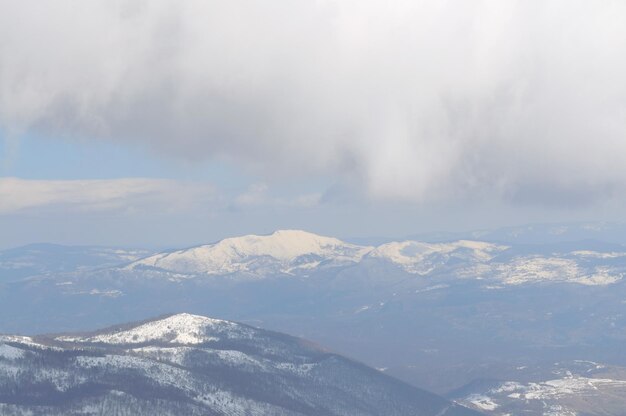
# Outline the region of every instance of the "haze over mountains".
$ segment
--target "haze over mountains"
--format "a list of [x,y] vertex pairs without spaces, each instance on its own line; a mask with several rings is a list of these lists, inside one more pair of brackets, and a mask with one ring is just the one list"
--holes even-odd
[[151,254],[151,250],[114,248],[90,246],[66,246],[55,244],[47,244],[43,243],[30,245],[0,251],[0,282],[5,279],[24,277],[59,272],[67,272],[83,270],[87,271],[95,268],[116,266],[131,261],[136,260]]
[[[50,255],[43,246],[38,257],[29,246],[21,258],[19,249],[0,253],[2,274],[0,295],[1,333],[29,333],[84,330],[172,312],[189,312],[247,323],[308,338],[427,390],[446,395],[476,409],[498,415],[510,409],[523,409],[526,392],[534,386],[570,385],[579,377],[613,381],[597,385],[609,389],[603,398],[622,392],[626,359],[625,348],[626,248],[620,244],[588,240],[555,242],[548,244],[522,244],[506,240],[389,241],[378,244],[356,244],[297,230],[283,230],[270,235],[236,237],[197,247],[135,257],[137,251],[116,250],[121,260],[114,266],[105,255],[100,263],[85,269],[85,262],[77,261],[75,269],[47,266]],[[582,405],[575,400],[565,401],[562,391],[552,404],[572,412]],[[587,373],[576,362],[591,361],[602,367],[602,372]],[[521,401],[515,402],[500,389],[515,384]],[[543,232],[550,233],[558,226],[546,226]],[[592,395],[587,404],[601,397]]]

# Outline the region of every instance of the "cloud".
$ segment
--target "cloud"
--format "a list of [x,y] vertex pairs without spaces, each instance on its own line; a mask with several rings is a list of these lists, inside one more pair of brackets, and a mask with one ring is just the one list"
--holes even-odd
[[322,195],[318,193],[300,194],[279,197],[272,195],[269,191],[268,185],[264,183],[251,184],[246,191],[240,194],[235,196],[230,204],[230,211],[236,211],[254,207],[269,207],[273,209],[282,208],[309,208],[317,206],[322,202]]
[[0,178],[0,215],[21,214],[47,214],[56,212],[88,214],[93,213],[110,213],[134,215],[141,215],[146,213],[159,214],[190,211],[202,206],[207,210],[206,203],[216,202],[216,193],[211,185],[195,183],[187,183],[169,180],[132,178],[97,180],[30,180],[15,178]]
[[220,157],[263,175],[329,175],[377,199],[425,202],[464,198],[498,198],[514,204],[580,204],[605,199],[622,191],[626,178],[626,77],[626,25],[626,5],[623,1],[541,0],[400,1],[362,0],[183,1],[151,0],[20,1],[0,0],[0,124],[7,132],[34,131],[44,135],[138,142],[167,155],[193,160]]

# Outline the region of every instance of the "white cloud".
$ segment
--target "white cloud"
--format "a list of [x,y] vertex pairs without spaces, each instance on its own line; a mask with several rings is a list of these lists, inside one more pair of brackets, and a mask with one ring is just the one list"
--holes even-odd
[[622,1],[542,0],[397,1],[365,0],[180,1],[160,0],[58,0],[53,2],[0,0],[0,124],[11,133],[33,128],[44,134],[138,141],[174,157],[201,159],[222,155],[259,172],[334,175],[377,198],[422,201],[471,195],[500,198],[518,203],[578,204],[605,198],[621,191],[626,180],[626,76],[626,25],[626,3]]
[[202,206],[208,210],[207,203],[215,202],[216,195],[212,186],[206,184],[190,183],[166,180],[134,178],[95,180],[28,180],[16,178],[0,178],[0,215],[33,213],[38,214],[54,212],[77,213],[120,213],[124,214],[165,213],[192,210]]
[[233,202],[235,207],[244,206],[250,206],[259,205],[267,203],[269,197],[267,193],[268,188],[266,184],[252,184],[246,191],[236,196]]
[[318,193],[303,194],[288,196],[275,196],[270,193],[268,185],[264,183],[251,184],[246,191],[234,197],[230,207],[232,210],[236,210],[254,207],[262,207],[264,206],[272,208],[308,208],[317,206],[321,203],[322,195]]

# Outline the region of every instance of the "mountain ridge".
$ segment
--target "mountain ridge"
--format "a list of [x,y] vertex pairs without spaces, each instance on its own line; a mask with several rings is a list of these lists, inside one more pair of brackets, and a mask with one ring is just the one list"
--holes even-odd
[[[314,267],[325,261],[337,266],[355,264],[365,259],[372,258],[382,259],[403,266],[422,261],[426,256],[441,253],[449,255],[456,250],[464,250],[472,252],[473,256],[479,259],[491,259],[489,252],[501,252],[509,246],[479,241],[465,240],[443,243],[429,243],[412,240],[395,241],[373,246],[361,245],[348,243],[333,237],[327,237],[301,230],[278,230],[268,235],[249,235],[227,238],[214,243],[195,246],[184,249],[158,253],[132,262],[123,268],[127,270],[145,267],[180,273],[224,274],[236,272],[249,271],[247,267],[237,267],[237,262],[245,263],[251,258],[264,258],[273,259],[282,265],[293,266],[280,268],[279,272],[288,273],[296,269],[305,269]],[[292,263],[307,256],[316,257],[296,265]],[[415,269],[407,266],[407,271],[418,273]],[[407,250],[413,253],[409,255],[404,254]]]
[[[350,416],[403,416],[409,414],[420,416],[474,416],[478,413],[392,378],[362,364],[321,349],[308,342],[285,334],[259,329],[229,321],[182,313],[102,331],[80,337],[59,334],[52,336],[28,337],[0,335],[0,413],[8,416],[28,414],[43,415],[217,415]],[[147,338],[134,338],[138,330],[152,332]],[[201,329],[206,329],[204,338],[188,337]]]
[[[289,272],[290,268],[306,269],[323,261],[329,261],[338,264],[345,264],[357,261],[373,248],[347,243],[335,238],[322,236],[300,230],[278,230],[271,234],[262,236],[255,235],[227,238],[212,244],[206,244],[180,250],[153,255],[133,262],[124,268],[129,269],[144,266],[184,273],[220,274],[247,271],[247,267],[243,263],[250,258],[261,258],[266,257],[275,261],[282,272]],[[315,257],[294,265],[294,261],[307,255]]]
[[514,246],[474,240],[431,243],[411,240],[384,243],[378,246],[363,246],[347,243],[335,238],[322,236],[299,230],[280,230],[265,236],[249,235],[224,239],[215,243],[169,252],[160,253],[140,259],[121,268],[125,271],[154,271],[169,274],[171,278],[185,278],[203,276],[222,276],[237,275],[254,279],[284,276],[305,276],[329,268],[365,267],[368,262],[381,262],[402,270],[410,275],[423,276],[444,271],[451,275],[464,278],[495,279],[498,284],[511,285],[552,281],[575,283],[589,286],[613,284],[623,278],[624,271],[608,266],[590,267],[589,259],[595,255],[598,259],[626,257],[626,248],[623,252],[599,253],[578,250],[567,253],[547,253],[540,256],[531,252],[516,251]]

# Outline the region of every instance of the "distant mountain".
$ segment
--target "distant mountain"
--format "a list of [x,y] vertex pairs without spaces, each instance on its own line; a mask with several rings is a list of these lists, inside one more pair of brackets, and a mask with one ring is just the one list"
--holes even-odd
[[219,415],[348,416],[352,415],[409,416],[470,416],[479,414],[435,395],[410,386],[356,362],[328,352],[310,343],[297,338],[236,323],[187,314],[179,314],[137,324],[123,325],[93,333],[34,337],[14,336],[0,336],[0,414],[5,416],[22,415],[70,416],[74,415],[139,416]]
[[576,222],[574,223],[548,223],[530,224],[492,229],[475,230],[463,232],[443,232],[423,233],[410,235],[407,239],[434,242],[445,242],[465,239],[487,241],[508,244],[549,244],[582,241],[586,240],[601,241],[605,243],[626,244],[626,223],[612,222]]
[[[76,247],[47,244],[38,244],[0,251],[0,283],[27,277],[42,276],[62,276],[65,280],[59,283],[71,285],[76,278],[101,273],[99,269],[109,269],[106,273],[111,274],[180,279],[215,277],[228,277],[238,279],[250,279],[305,276],[354,268],[369,270],[388,267],[413,275],[443,275],[460,279],[480,279],[491,285],[512,285],[547,282],[565,282],[592,286],[613,284],[621,279],[626,271],[626,246],[587,241],[539,245],[505,244],[472,240],[463,240],[433,243],[411,240],[387,243],[377,246],[363,246],[299,230],[281,230],[265,236],[250,235],[225,239],[215,243],[175,251],[153,254],[147,250],[95,247]],[[117,293],[93,286],[94,295],[110,296]]]
[[423,275],[433,272],[437,268],[444,266],[450,262],[483,263],[490,261],[498,254],[508,249],[510,247],[476,241],[462,240],[448,243],[427,243],[415,241],[392,242],[381,245],[368,253],[368,259],[378,259],[389,262],[403,268],[406,272]]
[[214,244],[204,245],[188,249],[154,255],[135,262],[126,267],[131,270],[149,267],[177,273],[220,275],[238,272],[248,272],[258,274],[282,273],[286,274],[305,271],[315,268],[350,265],[360,261],[363,256],[373,248],[349,244],[334,238],[324,237],[298,230],[282,230],[266,236],[251,235],[224,239]]
[[0,282],[12,279],[44,274],[77,271],[84,271],[95,268],[116,266],[133,261],[151,254],[149,250],[114,248],[91,246],[68,246],[53,244],[32,244],[24,246],[0,251]]
[[350,244],[337,239],[296,230],[282,230],[266,236],[251,235],[226,239],[215,243],[172,252],[160,253],[133,262],[123,268],[122,272],[159,272],[169,279],[215,276],[227,276],[241,278],[259,278],[314,275],[328,269],[365,268],[391,266],[413,275],[446,275],[464,279],[480,279],[492,285],[513,285],[546,282],[565,282],[592,286],[611,284],[621,280],[626,270],[626,248],[613,245],[611,251],[596,251],[594,244],[587,249],[573,249],[566,244],[548,246],[548,251],[539,247],[531,248],[468,240],[434,243],[415,241],[390,242],[376,247]]

